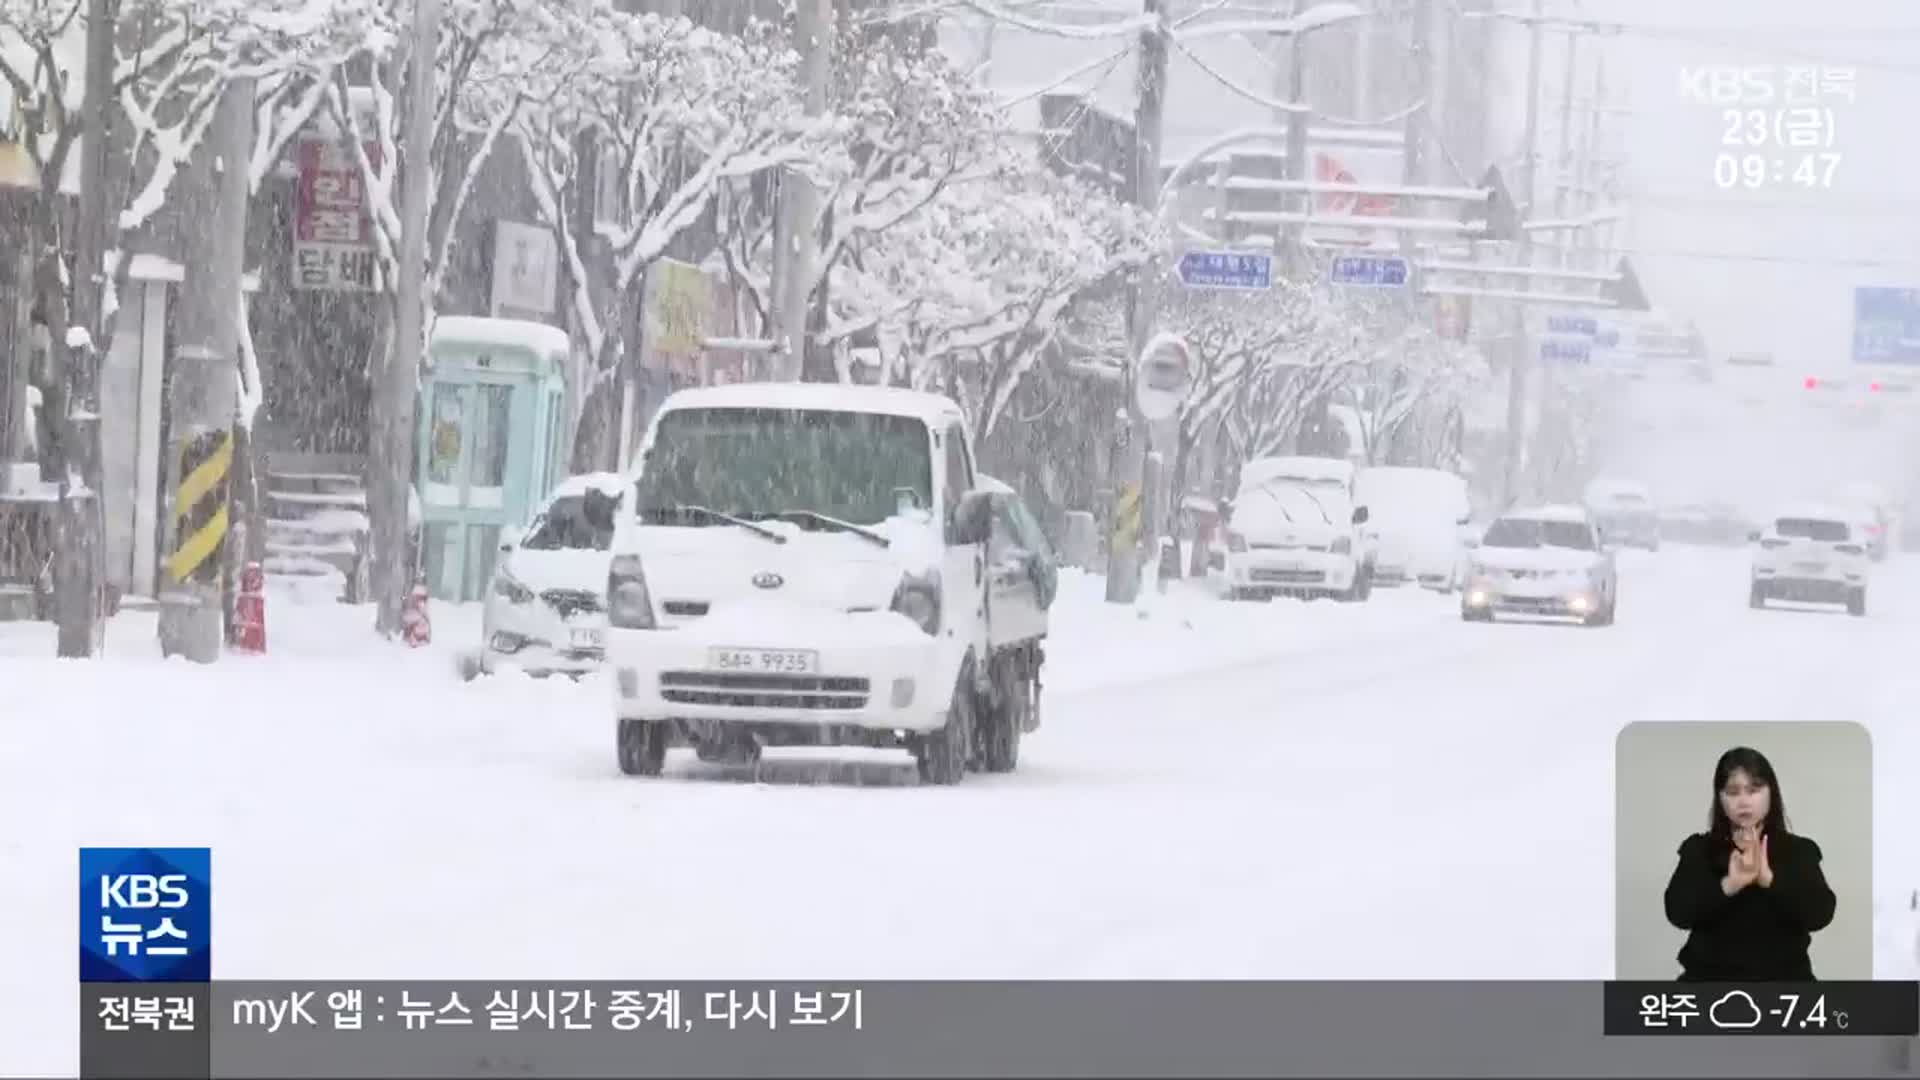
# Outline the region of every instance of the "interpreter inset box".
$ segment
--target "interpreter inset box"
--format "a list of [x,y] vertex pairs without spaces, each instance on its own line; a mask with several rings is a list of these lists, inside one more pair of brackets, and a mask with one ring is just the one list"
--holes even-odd
[[1870,732],[1856,722],[1636,722],[1622,729],[1615,746],[1615,980],[1688,980],[1718,982],[1873,979],[1872,875],[1872,748]]

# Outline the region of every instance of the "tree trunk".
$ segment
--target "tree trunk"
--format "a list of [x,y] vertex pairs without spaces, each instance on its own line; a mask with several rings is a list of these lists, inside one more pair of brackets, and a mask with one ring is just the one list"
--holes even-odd
[[412,453],[395,454],[396,447],[412,447],[411,408],[391,399],[392,365],[398,362],[397,298],[387,293],[376,306],[376,354],[381,364],[370,381],[372,394],[365,480],[368,500],[369,529],[363,558],[369,559],[369,582],[374,595],[376,633],[392,639],[400,634],[405,597],[413,582],[405,581],[406,491],[412,480]]
[[[100,618],[104,605],[97,568],[102,561],[97,462],[89,462],[88,439],[98,440],[97,418],[75,396],[78,380],[85,380],[85,371],[76,370],[65,337],[70,318],[64,261],[66,243],[50,196],[34,197],[28,231],[31,250],[37,252],[33,288],[48,331],[48,355],[42,391],[42,416],[53,443],[42,456],[43,478],[58,485],[60,500],[54,527],[54,611],[58,628],[57,655],[65,659],[95,656],[103,644],[104,627]],[[89,471],[97,478],[92,486],[86,481]]]
[[[1188,470],[1195,439],[1190,425],[1183,419],[1176,422],[1176,438],[1168,491],[1167,519],[1169,523],[1168,532],[1173,535],[1177,552],[1180,535],[1178,524],[1182,518],[1182,510],[1187,489]],[[1175,557],[1171,564],[1172,577],[1178,578],[1185,575],[1185,561]]]

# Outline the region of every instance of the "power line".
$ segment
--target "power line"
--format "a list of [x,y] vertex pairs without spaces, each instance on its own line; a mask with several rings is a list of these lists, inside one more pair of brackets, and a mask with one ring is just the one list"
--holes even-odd
[[1661,258],[1782,265],[1819,266],[1843,268],[1920,270],[1920,257],[1859,257],[1855,258],[1753,253],[1673,250],[1622,247],[1611,249],[1614,253],[1644,258]]

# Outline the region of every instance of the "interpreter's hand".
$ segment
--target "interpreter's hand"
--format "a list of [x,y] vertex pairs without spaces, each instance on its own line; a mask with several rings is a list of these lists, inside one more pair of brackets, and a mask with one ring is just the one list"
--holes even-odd
[[1727,873],[1721,883],[1723,894],[1731,896],[1755,883],[1759,873],[1759,850],[1749,830],[1737,830],[1734,836],[1734,848],[1730,855]]
[[1770,888],[1774,880],[1774,875],[1770,864],[1769,849],[1768,845],[1770,837],[1762,835],[1757,847],[1756,882],[1761,888]]

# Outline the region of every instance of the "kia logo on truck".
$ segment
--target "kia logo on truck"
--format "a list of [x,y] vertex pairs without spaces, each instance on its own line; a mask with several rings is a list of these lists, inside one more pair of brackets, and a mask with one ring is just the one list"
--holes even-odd
[[777,573],[768,571],[764,571],[753,575],[752,584],[761,589],[773,589],[781,587],[784,583],[784,577]]

